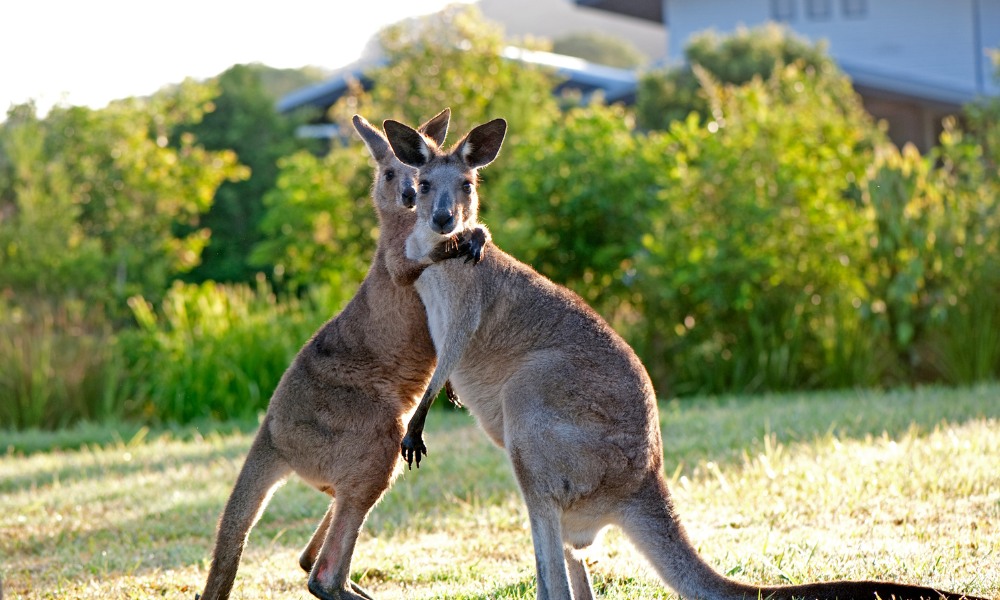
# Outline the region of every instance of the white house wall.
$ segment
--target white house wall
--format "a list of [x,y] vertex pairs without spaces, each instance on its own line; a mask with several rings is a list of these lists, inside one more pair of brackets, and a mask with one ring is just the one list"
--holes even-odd
[[[806,13],[806,0],[793,0],[796,14],[787,23],[794,31],[813,40],[826,39],[832,56],[848,71],[862,72],[877,78],[882,74],[902,82],[911,82],[917,86],[949,90],[957,94],[972,96],[984,93],[997,93],[998,87],[992,76],[992,66],[983,49],[1000,45],[1000,0],[867,0],[867,13],[861,18],[844,18],[841,0],[830,0],[833,17],[823,20],[812,20]],[[755,26],[772,19],[772,0],[664,0],[666,17],[670,31],[668,56],[671,61],[682,60],[684,47],[692,35],[710,27],[721,33],[730,32],[741,26]],[[979,30],[976,36],[977,9]],[[977,36],[982,45],[977,47]]]

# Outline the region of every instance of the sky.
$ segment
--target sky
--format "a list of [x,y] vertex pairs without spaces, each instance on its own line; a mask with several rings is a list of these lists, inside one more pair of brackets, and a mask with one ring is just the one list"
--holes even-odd
[[5,2],[0,17],[0,121],[10,105],[33,99],[43,114],[55,103],[103,107],[113,99],[148,94],[189,77],[204,79],[218,74],[234,64],[257,62],[280,68],[295,68],[309,65],[333,69],[357,60],[370,38],[382,27],[408,17],[437,12],[450,0],[285,0],[270,2],[219,0],[32,0]]

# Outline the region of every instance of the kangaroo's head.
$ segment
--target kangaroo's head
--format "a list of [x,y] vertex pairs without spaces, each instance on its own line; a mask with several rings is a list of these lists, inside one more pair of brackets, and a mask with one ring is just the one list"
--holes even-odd
[[492,162],[498,154],[506,131],[506,120],[496,119],[476,127],[450,149],[446,151],[427,137],[405,125],[391,120],[385,121],[384,126],[388,141],[399,160],[407,165],[418,169],[416,208],[418,220],[417,230],[433,239],[426,240],[433,245],[446,237],[475,225],[478,212],[478,199],[476,191],[478,170]]
[[[385,136],[360,115],[354,115],[353,123],[376,162],[376,171],[373,183],[372,196],[379,213],[413,209],[416,202],[416,179],[417,169],[406,165],[397,159]],[[418,135],[425,136],[430,143],[441,145],[446,137],[450,118],[450,109],[447,108],[418,128]]]

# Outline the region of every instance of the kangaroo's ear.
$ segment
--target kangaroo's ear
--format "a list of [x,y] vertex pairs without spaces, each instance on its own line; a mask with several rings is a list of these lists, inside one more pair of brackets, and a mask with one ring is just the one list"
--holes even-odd
[[423,135],[408,126],[393,120],[386,120],[383,125],[389,143],[397,158],[405,164],[415,168],[419,168],[428,162],[432,156],[432,151]]
[[458,144],[455,151],[469,168],[477,168],[485,166],[492,162],[498,154],[506,132],[506,120],[499,118],[473,128]]
[[438,147],[443,145],[447,134],[451,112],[449,107],[445,109],[422,125],[418,128],[418,132],[423,134],[435,142]]
[[382,161],[391,151],[389,144],[383,134],[373,127],[369,122],[359,115],[354,115],[353,120],[354,127],[358,132],[376,161]]

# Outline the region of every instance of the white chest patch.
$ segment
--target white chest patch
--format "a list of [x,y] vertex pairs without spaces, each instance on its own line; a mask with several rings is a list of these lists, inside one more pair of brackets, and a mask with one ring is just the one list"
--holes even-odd
[[415,288],[424,304],[428,319],[428,326],[436,351],[439,355],[443,345],[446,341],[454,311],[452,310],[453,290],[443,279],[442,269],[441,265],[434,264],[427,267],[414,284]]

